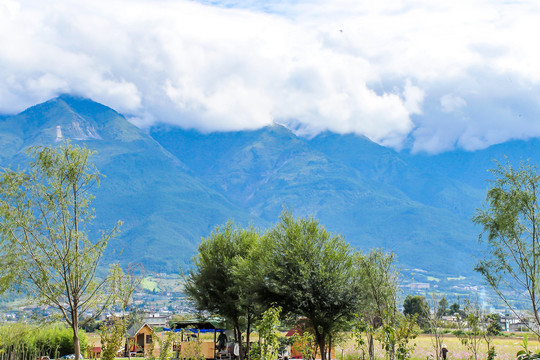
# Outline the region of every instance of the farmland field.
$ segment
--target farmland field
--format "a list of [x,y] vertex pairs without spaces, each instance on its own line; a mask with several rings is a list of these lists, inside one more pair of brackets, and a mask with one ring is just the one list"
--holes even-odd
[[[522,337],[515,337],[498,337],[493,339],[492,344],[495,348],[496,352],[496,359],[505,360],[516,359],[516,353],[521,349]],[[461,344],[458,338],[452,335],[444,335],[443,342],[449,350],[448,357],[449,360],[465,360],[471,358],[472,355],[465,346]],[[411,358],[414,360],[425,360],[431,355],[435,356],[431,335],[422,334],[417,338],[413,340],[416,345]],[[337,358],[341,360],[342,353],[344,360],[362,359],[362,353],[355,349],[354,345],[349,341],[340,348],[338,346],[336,353]],[[534,351],[540,350],[540,342],[531,336],[529,337],[529,349]],[[480,352],[477,359],[487,359],[487,346],[483,342],[480,348]],[[380,345],[376,343],[375,350],[375,355],[377,359],[384,359],[385,355]]]

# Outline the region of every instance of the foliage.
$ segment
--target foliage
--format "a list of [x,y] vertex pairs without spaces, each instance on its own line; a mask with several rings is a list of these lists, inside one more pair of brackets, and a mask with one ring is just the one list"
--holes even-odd
[[442,316],[446,313],[446,308],[449,304],[444,296],[437,304],[435,294],[432,294],[432,303],[435,309],[435,316],[433,317],[430,316],[428,319],[429,331],[433,349],[434,350],[436,359],[438,360],[441,354],[442,346],[442,337],[441,328],[443,324],[442,320]]
[[109,292],[111,296],[111,307],[121,309],[121,316],[111,319],[109,323],[105,322],[101,327],[99,332],[101,337],[102,347],[102,358],[106,360],[113,360],[125,344],[127,330],[130,325],[130,319],[126,314],[126,310],[131,302],[133,293],[140,284],[144,277],[141,272],[142,268],[139,266],[129,266],[125,274],[118,264],[111,267],[109,278]]
[[486,327],[487,333],[491,336],[496,336],[500,335],[503,329],[500,323],[500,315],[498,314],[489,314],[489,315],[485,317],[488,322],[487,329]]
[[235,340],[241,344],[241,320],[247,317],[248,323],[252,319],[254,310],[248,294],[250,293],[249,284],[244,274],[256,272],[252,267],[257,265],[249,260],[251,253],[255,251],[259,242],[259,232],[252,228],[246,229],[236,227],[230,222],[221,227],[216,227],[209,237],[203,239],[198,249],[199,253],[195,259],[193,268],[186,278],[186,292],[195,302],[199,310],[204,310],[221,315],[232,323],[235,331]]
[[429,320],[430,312],[429,305],[425,297],[417,295],[412,296],[408,294],[404,301],[403,306],[403,314],[411,317],[416,316],[417,321],[418,325],[423,328],[427,328],[429,324]]
[[450,315],[454,315],[465,316],[465,311],[460,308],[460,304],[458,302],[454,302],[452,305],[451,304],[447,313]]
[[517,352],[516,357],[517,355],[517,360],[527,360],[540,359],[540,351],[534,352],[528,348],[528,339],[527,335],[524,335],[523,340],[521,345],[522,349],[521,350]]
[[107,233],[103,233],[95,242],[87,237],[85,226],[93,217],[90,205],[92,198],[89,191],[99,183],[99,173],[89,161],[92,151],[66,143],[57,148],[47,147],[36,147],[28,150],[33,159],[28,171],[4,170],[0,178],[0,232],[1,236],[0,287],[3,291],[14,288],[27,290],[39,303],[57,308],[73,331],[74,351],[78,360],[80,353],[78,331],[80,314],[93,308],[96,315],[108,304],[105,295],[107,279],[97,280],[95,275],[97,267],[109,240],[116,231],[116,227]]
[[527,294],[535,321],[536,325],[528,328],[537,335],[540,335],[536,327],[540,324],[540,318],[538,312],[540,297],[539,291],[540,271],[540,244],[539,239],[540,223],[540,176],[537,167],[523,161],[516,169],[509,162],[505,165],[498,163],[496,168],[489,170],[496,176],[487,192],[486,200],[487,206],[482,210],[478,211],[472,220],[483,227],[483,232],[480,239],[487,240],[488,251],[484,259],[479,262],[475,269],[481,274],[490,286],[512,311],[516,313],[514,306],[508,299],[515,294]]
[[392,254],[387,254],[380,250],[376,249],[370,252],[367,256],[362,255],[357,257],[359,272],[363,290],[361,294],[360,304],[360,309],[362,309],[362,316],[358,318],[366,324],[362,325],[367,331],[367,347],[370,359],[374,360],[374,335],[378,328],[385,324],[387,326],[392,326],[396,318],[397,308],[396,304],[397,284],[398,273],[393,264],[394,258]]
[[471,353],[471,359],[477,360],[479,355],[479,349],[482,341],[486,341],[489,350],[490,346],[490,338],[486,331],[482,328],[483,317],[478,301],[473,303],[467,299],[464,311],[465,316],[459,316],[459,320],[458,323],[462,331],[458,334],[456,334],[460,341]]
[[102,347],[102,353],[101,358],[104,360],[114,360],[119,350],[121,350],[125,342],[125,335],[126,331],[125,322],[121,319],[113,319],[110,325],[102,326],[99,331]]
[[[39,356],[48,356],[51,358],[57,358],[74,352],[73,341],[73,335],[71,329],[62,324],[37,325],[33,325],[25,323],[14,323],[0,326],[0,352],[10,358],[26,359],[27,356],[33,360]],[[80,330],[78,335],[80,340],[81,347],[86,349],[87,340],[85,332]]]
[[91,319],[86,319],[83,321],[83,325],[81,327],[84,331],[90,333],[94,332],[99,329],[100,325],[98,321],[95,320],[95,318],[89,318]]
[[278,333],[277,332],[277,328],[279,324],[279,318],[281,311],[281,307],[271,307],[262,314],[262,318],[259,323],[258,327],[259,336],[261,340],[256,346],[252,347],[250,354],[252,360],[272,360],[277,359],[278,351],[280,346]]
[[202,345],[199,337],[196,337],[194,341],[191,341],[183,343],[182,346],[183,352],[182,350],[183,356],[184,358],[194,360],[205,360],[204,353],[203,355],[202,349]]
[[320,351],[322,360],[326,359],[328,348],[332,341],[332,336],[343,327],[346,322],[352,319],[358,308],[362,287],[356,254],[341,236],[330,233],[313,218],[294,218],[290,212],[285,211],[281,215],[279,223],[266,234],[264,247],[267,253],[264,268],[265,272],[260,290],[261,296],[268,305],[274,303],[282,307],[285,314],[309,319]]
[[438,303],[436,314],[437,317],[439,318],[447,314],[448,302],[446,298],[444,297],[442,297]]
[[352,330],[353,338],[355,341],[356,348],[362,351],[362,354],[369,353],[368,345],[364,338],[365,334],[369,339],[373,339],[374,333],[375,335],[375,330],[371,324],[366,321],[363,314],[356,314],[356,318],[353,324]]
[[392,323],[385,321],[379,330],[378,338],[382,346],[386,353],[388,359],[393,360],[393,359],[402,360],[408,359],[416,345],[409,342],[418,336],[418,332],[415,327],[416,325],[415,316],[398,316]]
[[382,325],[376,330],[359,314],[352,331],[357,347],[362,351],[362,354],[372,351],[364,339],[364,333],[368,338],[368,342],[375,335],[386,355],[387,359],[393,359],[402,360],[409,359],[416,345],[415,342],[411,344],[411,340],[415,339],[419,333],[416,323],[415,316],[404,316],[397,313],[395,316],[387,317],[382,321]]
[[487,358],[487,360],[495,360],[495,359],[497,355],[495,348],[496,347],[491,346],[488,351]]
[[296,332],[293,336],[294,341],[293,345],[294,349],[302,355],[302,359],[311,360],[315,359],[317,344],[315,340],[314,335],[308,331],[304,331],[300,334]]
[[[391,358],[397,349],[399,356],[407,356],[410,351],[409,341],[413,338],[413,320],[399,317],[396,303],[397,281],[398,274],[393,265],[393,255],[375,250],[366,255],[357,252],[348,245],[340,235],[330,234],[313,218],[294,218],[290,212],[284,211],[279,222],[261,238],[256,230],[236,227],[231,223],[216,228],[208,238],[202,240],[194,269],[186,276],[186,291],[196,302],[198,308],[225,317],[233,324],[237,341],[241,338],[242,320],[249,326],[265,308],[276,306],[282,309],[282,318],[304,318],[309,324],[309,331],[324,360],[339,339],[339,334],[349,326],[355,315],[362,311],[359,317],[366,322],[366,329],[371,329],[368,339],[368,349],[373,355],[373,337],[377,328],[384,324],[386,331],[391,332]],[[250,351],[255,357],[265,356],[264,343]],[[313,354],[306,349],[306,355]]]
[[156,341],[158,342],[160,347],[159,360],[167,360],[171,355],[172,357],[172,345],[177,339],[176,333],[172,332],[174,331],[171,331],[167,332],[163,339],[160,338],[153,333],[153,342]]

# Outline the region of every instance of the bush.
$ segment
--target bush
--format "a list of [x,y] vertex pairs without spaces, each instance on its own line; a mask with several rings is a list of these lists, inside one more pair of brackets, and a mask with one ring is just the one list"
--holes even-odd
[[499,336],[502,331],[502,327],[499,322],[493,321],[489,323],[489,324],[487,327],[487,333],[492,336]]
[[[35,325],[20,323],[10,324],[0,325],[0,337],[3,341],[0,345],[0,351],[6,354],[10,354],[15,358],[35,358],[39,356],[48,356],[51,358],[57,358],[61,356],[74,353],[72,330],[61,324]],[[79,333],[81,349],[87,349],[87,342],[86,333],[80,329]]]

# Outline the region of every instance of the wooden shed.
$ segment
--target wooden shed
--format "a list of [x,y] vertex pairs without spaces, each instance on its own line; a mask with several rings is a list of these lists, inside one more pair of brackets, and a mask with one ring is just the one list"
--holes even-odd
[[[146,323],[142,324],[134,324],[128,331],[128,337],[126,345],[126,350],[132,353],[141,354],[144,356],[148,355],[148,353],[154,340],[153,337],[153,331],[151,327]],[[158,352],[159,350],[156,345],[154,348],[154,356],[158,356]]]

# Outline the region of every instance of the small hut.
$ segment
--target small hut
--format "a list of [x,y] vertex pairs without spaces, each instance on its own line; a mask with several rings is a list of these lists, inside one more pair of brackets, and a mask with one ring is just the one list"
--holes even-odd
[[[128,337],[126,345],[126,352],[141,354],[144,356],[150,351],[151,346],[154,340],[152,337],[153,331],[151,327],[146,323],[141,324],[135,324],[128,329]],[[159,349],[154,348],[154,355],[157,356],[157,350]]]

